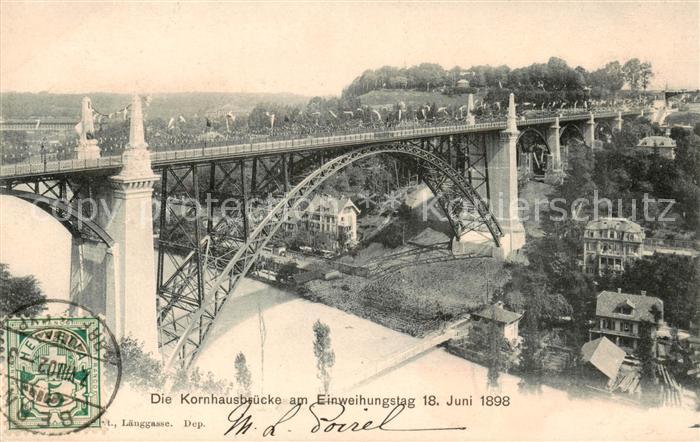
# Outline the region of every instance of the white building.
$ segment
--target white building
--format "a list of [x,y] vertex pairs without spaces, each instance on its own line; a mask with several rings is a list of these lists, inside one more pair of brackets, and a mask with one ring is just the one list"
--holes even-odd
[[637,146],[637,148],[646,153],[651,154],[658,150],[659,155],[665,158],[674,159],[675,157],[676,142],[672,138],[665,136],[649,136],[640,140]]
[[333,249],[342,248],[357,241],[357,216],[360,212],[356,205],[347,197],[336,198],[331,195],[316,195],[304,209],[297,212],[295,216],[290,217],[285,226],[287,236],[292,236],[299,233],[305,233],[309,238],[312,245],[320,247]]
[[495,322],[504,338],[513,345],[517,343],[519,339],[519,322],[522,317],[522,314],[510,311],[505,308],[502,302],[496,302],[495,304],[488,306],[477,312],[471,314],[472,318],[475,322],[480,322],[486,324],[491,324]]
[[622,272],[630,261],[641,258],[643,254],[643,243],[645,236],[641,226],[627,219],[610,217],[591,221],[586,226],[583,239],[583,258],[582,267],[584,272],[591,274],[596,273],[600,275],[606,272]]
[[644,294],[636,295],[622,292],[618,290],[617,292],[611,291],[603,291],[598,294],[596,301],[596,326],[589,331],[590,340],[603,336],[608,338],[618,346],[634,351],[638,348],[638,342],[641,337],[641,323],[645,322],[653,324],[654,331],[663,319],[664,306],[661,299]]

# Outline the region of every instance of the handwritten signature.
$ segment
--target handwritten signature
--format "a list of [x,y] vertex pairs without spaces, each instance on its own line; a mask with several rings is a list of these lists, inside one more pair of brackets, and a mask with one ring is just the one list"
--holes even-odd
[[[345,422],[341,419],[346,410],[343,404],[323,405],[323,409],[333,408],[333,414],[329,415],[319,410],[319,403],[313,403],[307,406],[308,411],[315,420],[315,424],[308,430],[312,433],[321,432],[326,433],[335,432],[339,433],[350,432],[370,431],[374,430],[399,432],[410,431],[449,431],[466,430],[466,427],[411,428],[399,428],[396,419],[405,411],[406,405],[397,405],[389,411],[387,415],[380,421],[367,420],[363,422],[354,421]],[[228,415],[229,427],[224,434],[225,436],[230,434],[237,435],[245,434],[256,425],[250,412],[251,403],[244,403],[234,408]],[[274,423],[265,427],[262,433],[263,437],[274,436],[283,424],[287,424],[302,411],[302,404],[297,404],[292,407]]]

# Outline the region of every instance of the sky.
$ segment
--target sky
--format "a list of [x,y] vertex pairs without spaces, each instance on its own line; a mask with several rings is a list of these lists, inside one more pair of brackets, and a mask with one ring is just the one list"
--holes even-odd
[[308,3],[156,2],[102,3],[39,2],[25,3],[1,1],[0,6],[0,91],[71,93],[103,92],[140,93],[199,91],[236,92],[290,92],[305,95],[335,95],[365,70],[385,65],[408,66],[423,62],[436,62],[446,68],[484,64],[518,67],[545,61],[551,56],[563,57],[572,67],[578,65],[593,70],[612,60],[624,61],[633,57],[652,62],[656,75],[651,87],[700,88],[700,2],[650,2],[466,3]]

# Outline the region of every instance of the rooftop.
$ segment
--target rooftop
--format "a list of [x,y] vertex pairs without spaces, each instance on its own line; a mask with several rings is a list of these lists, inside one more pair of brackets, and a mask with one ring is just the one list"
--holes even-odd
[[590,363],[606,376],[610,379],[614,379],[617,375],[625,357],[626,353],[623,349],[617,346],[611,341],[605,337],[602,337],[586,343],[582,347],[581,351],[583,360]]
[[[596,310],[596,316],[598,316],[637,321],[645,321],[656,322],[651,312],[651,307],[656,306],[660,312],[663,319],[663,303],[659,298],[643,295],[637,295],[619,292],[609,291],[603,291],[597,295]],[[615,312],[616,308],[626,306],[631,308],[631,314],[627,314]]]
[[676,142],[672,138],[664,136],[649,136],[640,140],[637,147],[676,147]]
[[489,320],[494,320],[499,323],[508,324],[518,321],[522,316],[522,314],[513,312],[505,309],[501,303],[497,303],[493,305],[488,306],[477,312],[472,315]]
[[318,211],[322,208],[336,215],[349,206],[359,213],[360,211],[350,198],[346,197],[336,198],[330,195],[325,194],[319,195],[318,194],[314,196],[305,210],[314,212]]
[[625,218],[607,217],[589,221],[586,226],[586,230],[608,230],[613,229],[613,230],[631,233],[643,233],[643,229],[640,225]]

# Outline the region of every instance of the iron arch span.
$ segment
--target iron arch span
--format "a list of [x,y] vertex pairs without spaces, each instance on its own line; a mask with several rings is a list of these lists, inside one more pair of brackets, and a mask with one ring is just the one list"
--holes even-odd
[[4,188],[0,188],[0,194],[3,195],[13,196],[36,206],[48,213],[58,221],[75,237],[79,237],[83,236],[83,232],[87,232],[110,248],[114,245],[114,241],[108,233],[96,223],[65,202],[34,193],[30,192]]
[[[419,147],[407,143],[369,146],[342,153],[308,175],[291,190],[267,214],[244,242],[240,239],[230,238],[217,242],[226,226],[224,221],[211,234],[202,240],[203,256],[191,253],[158,293],[159,310],[158,314],[159,344],[166,360],[166,368],[170,369],[178,359],[184,368],[189,368],[197,356],[216,317],[227,298],[237,287],[259,257],[263,249],[292,213],[299,209],[325,180],[354,162],[379,154],[397,155],[414,162],[423,180],[432,190],[456,234],[477,230],[488,233],[497,247],[502,233],[495,217],[468,181],[441,158]],[[197,272],[203,276],[206,293],[201,296],[193,285],[186,282]],[[223,251],[224,255],[217,255],[216,250]]]

